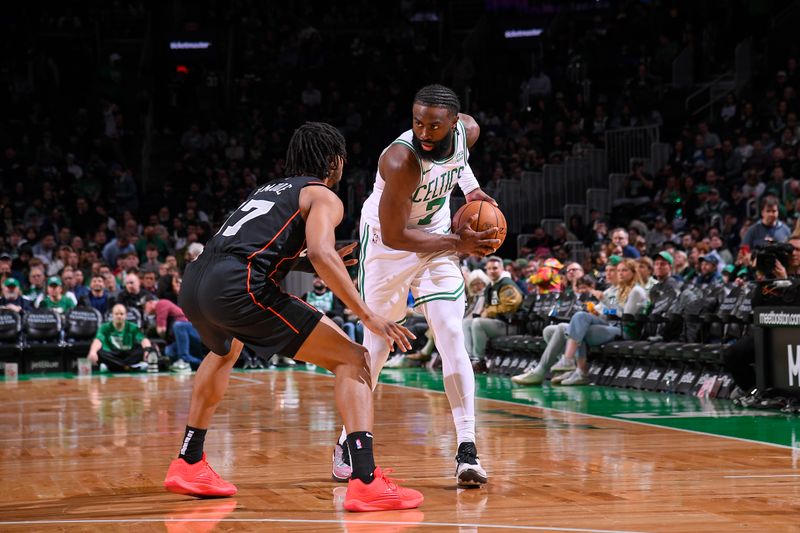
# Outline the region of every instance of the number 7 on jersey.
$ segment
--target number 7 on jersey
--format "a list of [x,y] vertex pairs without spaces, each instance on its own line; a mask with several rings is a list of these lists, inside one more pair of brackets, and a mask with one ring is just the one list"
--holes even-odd
[[239,221],[234,224],[228,225],[226,220],[226,225],[222,233],[223,236],[232,236],[236,234],[245,223],[269,212],[276,203],[264,200],[259,200],[251,199],[240,207],[236,212],[231,215],[228,220],[241,211],[249,213],[241,218]]

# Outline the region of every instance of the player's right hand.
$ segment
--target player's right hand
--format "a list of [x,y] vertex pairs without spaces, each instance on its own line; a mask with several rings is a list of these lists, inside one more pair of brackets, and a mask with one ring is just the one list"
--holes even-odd
[[370,318],[362,319],[363,325],[372,332],[385,340],[392,351],[396,345],[405,352],[411,349],[411,345],[408,339],[416,339],[415,335],[405,327],[373,314]]
[[478,232],[472,230],[471,225],[476,220],[478,215],[474,214],[466,220],[464,224],[455,231],[459,238],[456,247],[457,253],[463,253],[473,255],[484,256],[494,253],[501,242],[501,241],[493,236],[497,235],[498,228],[494,227]]

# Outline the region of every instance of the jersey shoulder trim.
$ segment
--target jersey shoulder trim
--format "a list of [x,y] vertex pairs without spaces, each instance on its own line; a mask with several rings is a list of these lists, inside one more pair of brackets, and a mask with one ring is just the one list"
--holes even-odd
[[424,173],[423,162],[413,145],[400,137],[391,143],[392,145],[396,144],[404,146],[410,150],[413,154],[418,162],[420,175],[419,174],[418,184],[422,180]]
[[302,185],[301,189],[306,187],[313,186],[322,186],[326,188],[329,188],[325,184],[324,182],[318,181],[312,181],[314,182],[309,182]]

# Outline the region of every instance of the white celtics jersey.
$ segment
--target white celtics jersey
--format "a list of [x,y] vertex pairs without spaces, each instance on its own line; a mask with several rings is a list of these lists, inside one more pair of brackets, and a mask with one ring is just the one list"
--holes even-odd
[[[391,144],[402,144],[414,153],[421,167],[421,173],[418,185],[412,196],[412,206],[407,227],[431,233],[449,233],[451,227],[450,200],[451,193],[466,169],[469,154],[465,127],[459,119],[453,136],[454,150],[450,157],[440,161],[433,161],[422,159],[412,144],[413,132],[409,129]],[[379,205],[385,182],[378,169],[372,193],[364,203],[361,214],[361,225],[368,224],[371,228],[379,229]]]

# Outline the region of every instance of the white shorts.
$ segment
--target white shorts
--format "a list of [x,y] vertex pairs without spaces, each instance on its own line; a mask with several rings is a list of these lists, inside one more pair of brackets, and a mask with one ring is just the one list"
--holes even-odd
[[394,250],[384,245],[378,229],[363,224],[361,228],[361,250],[359,266],[358,288],[362,298],[374,312],[390,320],[401,322],[405,320],[409,290],[414,298],[414,307],[433,300],[456,300],[463,297],[465,286],[456,255],[439,253],[427,254]]

